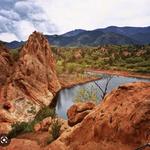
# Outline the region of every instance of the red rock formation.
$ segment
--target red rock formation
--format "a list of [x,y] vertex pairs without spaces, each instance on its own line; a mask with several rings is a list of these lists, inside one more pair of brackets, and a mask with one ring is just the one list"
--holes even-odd
[[24,45],[20,51],[19,55],[19,59],[17,61],[14,65],[13,72],[9,78],[7,79],[7,83],[3,88],[1,94],[6,101],[11,101],[14,108],[10,114],[14,116],[18,121],[27,121],[31,119],[32,119],[35,114],[30,113],[32,108],[36,113],[43,106],[48,106],[51,102],[56,92],[60,89],[60,85],[56,75],[55,66],[55,60],[52,53],[51,49],[47,40],[41,33],[35,32],[29,37],[29,38],[25,45]]
[[67,114],[68,118],[68,122],[69,126],[73,126],[81,122],[85,117],[86,116],[90,113],[93,108],[94,110],[95,104],[91,103],[92,102],[88,102],[86,103],[78,103],[73,105],[68,109]]
[[[51,99],[52,99],[53,94],[59,90],[60,89],[60,85],[57,78],[55,70],[55,61],[52,54],[49,44],[46,38],[41,34],[37,32],[34,32],[29,38],[27,42],[23,47],[21,50],[19,59],[14,70],[14,72],[10,79],[9,83],[6,87],[4,93],[4,98],[7,100],[12,100],[18,98],[26,97],[34,100],[44,104],[47,105],[49,104]],[[48,97],[50,99],[47,101]]]
[[5,84],[7,78],[8,78],[11,71],[12,59],[7,48],[2,44],[0,44],[0,87]]
[[150,83],[144,83],[131,83],[120,87],[116,90],[114,90],[108,95],[106,97],[101,104],[100,104],[88,115],[83,120],[80,124],[76,125],[76,128],[71,132],[62,134],[60,138],[54,142],[49,146],[45,149],[49,149],[54,150],[54,149],[77,150],[114,150],[118,149],[119,150],[132,150],[145,144],[150,141],[150,105]]
[[4,83],[5,85],[7,79],[11,73],[12,59],[8,50],[1,42],[0,45],[0,103],[4,102],[3,101],[2,94],[1,95],[2,86],[4,86]]

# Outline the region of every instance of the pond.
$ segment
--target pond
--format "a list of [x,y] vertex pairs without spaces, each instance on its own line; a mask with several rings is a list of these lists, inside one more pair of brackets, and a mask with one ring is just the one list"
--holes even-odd
[[[65,119],[67,119],[66,111],[71,107],[70,106],[74,104],[79,95],[80,91],[87,91],[92,92],[93,90],[96,94],[97,99],[98,97],[98,101],[102,101],[101,100],[102,93],[98,87],[95,83],[94,81],[80,85],[77,85],[73,87],[68,89],[64,89],[59,92],[57,100],[56,109],[56,113],[57,113],[59,117],[61,117]],[[150,82],[150,80],[146,79],[138,78],[129,77],[119,76],[113,75],[109,83],[107,93],[111,91],[113,90],[111,89],[117,88],[117,87],[126,83],[136,82],[139,81]],[[106,86],[106,83],[108,79],[109,77],[110,79],[110,75],[102,74],[98,75],[102,77],[102,79],[95,81],[97,82],[103,90]]]

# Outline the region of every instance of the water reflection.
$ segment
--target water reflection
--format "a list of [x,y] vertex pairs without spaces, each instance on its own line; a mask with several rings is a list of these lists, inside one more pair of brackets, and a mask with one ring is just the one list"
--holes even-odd
[[[75,98],[76,98],[79,91],[83,88],[87,89],[85,90],[91,90],[89,89],[93,88],[93,90],[97,90],[97,97],[99,97],[99,102],[101,99],[102,93],[94,82],[90,82],[82,85],[78,85],[69,89],[65,89],[61,91],[60,92],[58,96],[56,107],[56,111],[58,115],[59,116],[65,119],[67,118],[66,113],[69,107],[74,104]],[[116,88],[121,85],[127,83],[141,81],[150,82],[150,80],[146,79],[137,78],[129,77],[118,76],[114,75],[110,82],[108,86],[107,92],[109,92],[113,89]],[[108,75],[104,74],[103,73],[102,79],[95,82],[97,83],[104,89],[106,84]]]

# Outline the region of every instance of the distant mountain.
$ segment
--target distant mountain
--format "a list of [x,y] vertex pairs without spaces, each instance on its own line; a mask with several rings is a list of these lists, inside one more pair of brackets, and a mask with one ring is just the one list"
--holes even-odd
[[[48,40],[51,45],[64,46],[95,46],[107,44],[119,45],[132,44],[140,44],[138,45],[150,44],[150,26],[148,27],[125,27],[109,26],[111,27],[97,29],[95,30],[90,31],[79,29],[74,30],[61,35],[46,35],[46,36]],[[16,48],[21,46],[24,42],[20,42],[14,41],[10,43],[6,43],[9,48]]]
[[6,44],[8,48],[14,49],[22,46],[25,42],[21,41],[22,42],[15,41],[11,41],[13,42],[5,42],[5,44]]
[[87,30],[77,29],[72,31],[71,31],[64,34],[62,35],[66,37],[74,36]]
[[122,27],[112,26],[108,26],[110,27],[99,29],[96,30],[100,30],[106,33],[106,32],[109,33],[107,32],[112,32],[120,34],[127,36],[129,36],[139,33],[150,33],[150,26],[148,27]]

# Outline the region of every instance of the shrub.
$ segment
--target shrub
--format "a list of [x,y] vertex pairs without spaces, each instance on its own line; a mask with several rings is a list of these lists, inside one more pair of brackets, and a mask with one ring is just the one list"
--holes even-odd
[[62,66],[57,65],[56,68],[57,75],[58,74],[62,74],[65,70],[66,69]]
[[36,116],[35,119],[37,122],[41,121],[45,118],[50,117],[54,118],[56,116],[55,109],[55,108],[44,107],[44,108],[39,111]]
[[19,135],[24,133],[33,132],[34,130],[34,128],[35,124],[41,121],[45,118],[51,116],[53,119],[56,115],[55,110],[54,108],[44,107],[44,108],[40,110],[33,121],[29,122],[25,122],[17,123],[13,125],[12,124],[12,129],[9,133],[8,136],[11,138],[13,138]]
[[30,123],[24,122],[20,122],[22,123],[17,123],[12,126],[12,130],[9,132],[8,136],[9,138],[13,138],[19,135],[20,134],[27,133],[28,132],[32,132],[33,130],[33,125],[30,121]]
[[75,98],[75,102],[84,102],[91,101],[95,102],[95,103],[99,100],[97,94],[98,96],[98,91],[92,87],[90,88],[92,89],[89,89],[81,88],[78,92]]
[[55,140],[60,136],[60,132],[61,124],[60,124],[58,119],[56,119],[53,123],[51,129],[52,129],[51,132],[53,140]]
[[127,64],[128,63],[135,63],[142,62],[144,60],[140,57],[131,57],[129,58],[128,58],[125,60]]
[[146,68],[139,68],[134,70],[135,72],[142,73],[150,73],[150,68],[148,67]]
[[11,52],[12,57],[14,61],[17,61],[19,57],[19,49],[13,49],[9,52]]
[[76,64],[74,63],[68,63],[66,67],[66,68],[68,72],[69,73],[73,73],[74,72],[76,68]]

